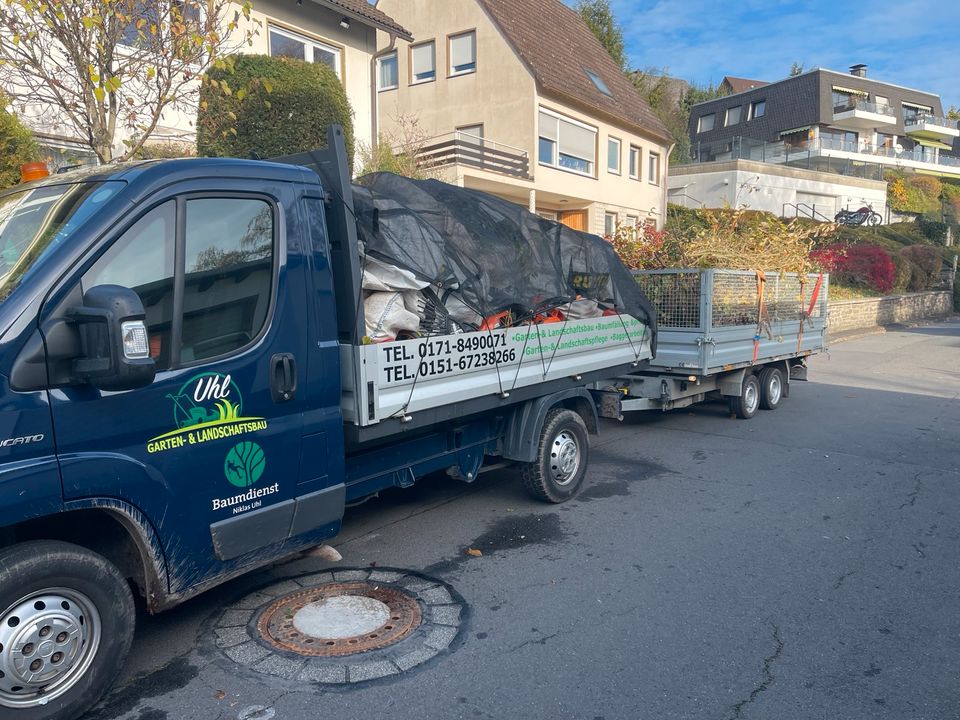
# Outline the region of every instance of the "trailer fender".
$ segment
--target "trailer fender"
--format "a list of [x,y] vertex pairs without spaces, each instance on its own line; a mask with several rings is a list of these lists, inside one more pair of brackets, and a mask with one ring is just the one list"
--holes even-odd
[[503,438],[501,455],[504,459],[522,462],[532,462],[536,460],[539,437],[546,417],[550,410],[558,406],[567,407],[579,413],[591,434],[596,434],[598,430],[598,413],[592,396],[586,388],[573,388],[537,398],[525,403],[511,414],[507,421]]
[[719,381],[719,387],[721,395],[726,396],[740,397],[742,393],[742,389],[743,381],[747,371],[747,367],[724,374]]

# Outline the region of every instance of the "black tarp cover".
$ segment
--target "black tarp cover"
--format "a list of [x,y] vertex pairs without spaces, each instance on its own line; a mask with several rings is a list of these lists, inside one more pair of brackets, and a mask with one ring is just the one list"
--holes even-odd
[[656,312],[610,244],[601,238],[540,217],[515,204],[480,191],[462,188],[436,180],[414,180],[389,173],[376,173],[362,177],[354,187],[354,203],[359,232],[366,253],[410,271],[431,285],[452,289],[463,302],[484,317],[509,309],[528,317],[573,300],[578,295],[606,303],[648,325],[654,349],[656,338]]

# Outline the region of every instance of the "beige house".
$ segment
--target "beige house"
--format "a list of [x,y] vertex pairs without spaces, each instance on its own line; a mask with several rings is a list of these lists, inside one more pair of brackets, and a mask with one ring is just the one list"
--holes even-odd
[[377,66],[379,128],[393,140],[409,136],[411,123],[429,139],[422,143],[421,160],[435,168],[448,182],[490,192],[573,227],[606,235],[619,223],[650,223],[662,228],[666,204],[667,159],[671,148],[670,134],[576,13],[557,0],[379,0],[377,6],[410,30],[416,41],[398,41],[380,32]]
[[[375,56],[378,32],[411,41],[411,34],[382,11],[364,0],[255,0],[249,21],[242,21],[237,37],[245,37],[248,32],[252,35],[252,43],[239,45],[239,52],[291,57],[330,65],[341,79],[354,112],[354,131],[357,142],[369,144],[377,134],[375,123],[376,86],[374,82]],[[64,122],[49,108],[36,108],[27,112],[25,119],[56,164],[72,164],[78,162],[96,162],[96,158],[81,140],[71,137],[70,125]],[[192,144],[195,140],[196,112],[168,109],[148,142],[168,142]],[[117,137],[117,149],[121,148],[122,137]]]

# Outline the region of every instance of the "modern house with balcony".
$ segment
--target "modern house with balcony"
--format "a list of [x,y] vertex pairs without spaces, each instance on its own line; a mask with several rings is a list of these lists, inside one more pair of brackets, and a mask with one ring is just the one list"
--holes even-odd
[[819,68],[776,82],[695,105],[691,113],[689,131],[696,162],[745,158],[768,162],[782,162],[811,169],[883,178],[883,170],[899,168],[940,175],[960,177],[960,153],[955,149],[960,132],[957,121],[945,119],[939,95],[866,78],[866,65],[853,65],[848,74]]
[[409,133],[411,122],[422,137],[418,145],[420,163],[447,181],[465,187],[486,191],[576,228],[600,234],[611,234],[618,223],[663,225],[666,202],[667,160],[672,143],[669,133],[577,14],[559,0],[379,0],[377,7],[397,19],[417,39],[413,42],[394,42],[382,32],[378,49],[378,123],[384,135],[395,143]]
[[715,207],[725,203],[789,215],[831,218],[837,210],[870,204],[885,217],[885,178],[887,171],[897,170],[960,178],[960,132],[957,121],[944,118],[940,96],[868,78],[866,65],[853,65],[848,74],[819,68],[769,84],[748,81],[752,86],[720,98],[697,104],[692,108],[689,127],[694,164],[671,168],[670,199],[680,204]]

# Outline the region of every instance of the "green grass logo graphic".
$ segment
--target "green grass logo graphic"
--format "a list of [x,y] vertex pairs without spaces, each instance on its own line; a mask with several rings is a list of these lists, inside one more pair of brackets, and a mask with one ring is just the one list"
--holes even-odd
[[255,442],[240,442],[228,452],[224,462],[224,470],[226,478],[231,484],[242,488],[254,485],[261,477],[265,468],[265,454],[262,448]]

